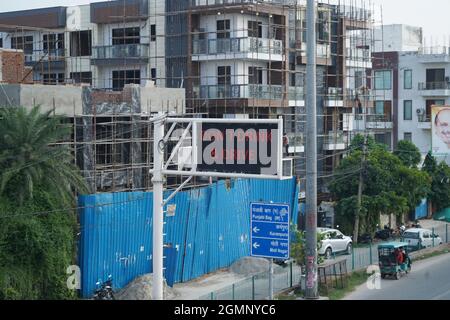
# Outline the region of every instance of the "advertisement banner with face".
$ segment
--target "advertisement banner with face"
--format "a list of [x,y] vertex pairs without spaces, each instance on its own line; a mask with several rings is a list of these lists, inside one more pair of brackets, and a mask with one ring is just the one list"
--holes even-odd
[[450,154],[450,106],[432,106],[432,152],[434,156],[440,156]]

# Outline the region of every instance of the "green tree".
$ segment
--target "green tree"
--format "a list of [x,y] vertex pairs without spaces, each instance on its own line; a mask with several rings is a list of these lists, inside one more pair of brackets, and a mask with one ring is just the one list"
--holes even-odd
[[410,167],[416,167],[420,164],[421,160],[421,155],[420,151],[417,147],[416,145],[409,141],[403,140],[398,142],[397,147],[394,153],[402,162],[405,166]]
[[431,187],[428,194],[428,199],[432,202],[434,211],[437,212],[443,209],[450,207],[450,168],[444,161],[438,164],[436,159],[430,152],[427,156],[425,160],[423,165],[422,170],[430,175],[432,180]]
[[[391,153],[384,147],[368,140],[366,160],[363,162],[363,153],[360,147],[354,148],[335,171],[335,176],[328,186],[337,202],[336,211],[337,220],[346,234],[353,234],[357,214],[359,214],[359,227],[354,234],[362,232],[373,232],[379,221],[380,214],[395,214],[398,218],[414,209],[429,192],[431,185],[431,180],[428,174],[413,167],[406,166],[399,157]],[[357,207],[359,176],[362,169],[363,180],[363,195],[361,201],[361,207],[358,213]],[[356,146],[362,138],[357,137]]]
[[29,112],[22,108],[9,108],[0,110],[0,299],[57,299],[74,298],[74,293],[68,290],[66,284],[66,268],[73,263],[75,256],[76,212],[71,208],[75,207],[75,191],[85,191],[86,187],[78,169],[72,164],[73,158],[68,147],[57,143],[67,138],[70,130],[58,117],[50,117],[50,113],[42,113],[37,106]]
[[62,119],[58,117],[50,117],[51,112],[41,113],[38,106],[28,111],[24,108],[4,108],[0,110],[1,121],[0,128],[0,196],[14,196],[21,205],[27,198],[32,198],[34,189],[37,184],[48,185],[56,195],[67,200],[72,198],[74,188],[82,191],[86,191],[85,182],[73,162],[73,158],[67,145],[54,145],[70,135],[70,127],[62,124]]

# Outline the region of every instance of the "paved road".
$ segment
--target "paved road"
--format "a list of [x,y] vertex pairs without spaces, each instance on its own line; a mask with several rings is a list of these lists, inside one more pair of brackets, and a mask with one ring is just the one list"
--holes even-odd
[[369,290],[365,284],[361,286],[354,292],[347,296],[345,300],[450,300],[450,253],[425,260],[413,263],[412,273],[402,277],[399,281],[389,279],[381,280],[381,289],[377,290]]

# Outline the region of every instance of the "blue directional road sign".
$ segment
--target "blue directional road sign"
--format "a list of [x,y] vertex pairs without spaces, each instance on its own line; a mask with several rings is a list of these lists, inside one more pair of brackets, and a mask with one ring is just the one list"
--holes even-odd
[[290,256],[290,249],[289,245],[290,235],[289,231],[290,219],[290,210],[289,205],[283,204],[273,204],[251,203],[251,256],[264,258],[288,260]]

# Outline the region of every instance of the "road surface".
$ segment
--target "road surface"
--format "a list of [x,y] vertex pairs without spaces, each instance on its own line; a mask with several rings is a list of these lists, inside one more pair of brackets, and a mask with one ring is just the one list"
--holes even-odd
[[403,275],[401,280],[381,279],[381,289],[369,290],[366,284],[362,285],[355,291],[347,296],[344,300],[450,300],[450,254],[447,254],[416,262],[413,262],[411,274]]

